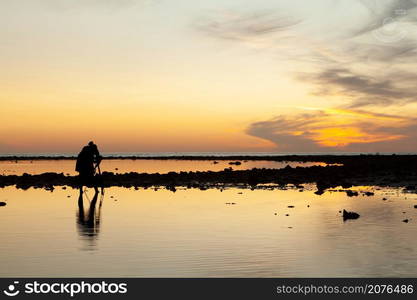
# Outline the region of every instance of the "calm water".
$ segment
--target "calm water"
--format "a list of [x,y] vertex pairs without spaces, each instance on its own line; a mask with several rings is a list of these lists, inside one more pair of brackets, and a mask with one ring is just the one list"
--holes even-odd
[[[413,205],[417,204],[417,196],[413,194],[404,194],[399,190],[380,189],[372,196],[347,197],[343,192],[327,192],[320,197],[313,193],[314,189],[308,187],[302,192],[295,189],[279,190],[248,190],[244,189],[212,190],[179,190],[175,193],[165,190],[112,188],[106,189],[103,198],[99,194],[95,206],[95,215],[89,213],[90,204],[94,202],[92,190],[88,190],[79,206],[79,190],[58,188],[51,192],[38,189],[18,190],[13,187],[0,189],[0,201],[6,201],[7,205],[0,208],[0,277],[39,276],[158,277],[293,277],[374,276],[378,277],[395,276],[417,277],[417,217]],[[360,219],[343,222],[339,212],[343,208],[361,213]],[[375,190],[370,187],[362,187],[355,190]],[[401,222],[406,218],[412,219],[408,224]]]
[[[140,160],[116,159],[114,160],[103,160],[100,167],[102,171],[107,171],[117,173],[135,172],[144,173],[167,173],[171,171],[175,172],[186,171],[219,171],[231,167],[235,170],[242,170],[256,168],[283,168],[289,165],[292,167],[302,166],[300,167],[319,166],[324,166],[327,164],[320,162],[287,162],[265,161],[240,161],[242,164],[238,166],[228,164],[235,161],[226,161],[218,160],[216,164],[212,161],[208,160]],[[0,161],[0,174],[7,175],[22,175],[23,173],[34,174],[38,174],[48,172],[54,172],[74,175],[78,174],[75,170],[75,160],[35,160],[31,161],[23,160],[18,161]]]

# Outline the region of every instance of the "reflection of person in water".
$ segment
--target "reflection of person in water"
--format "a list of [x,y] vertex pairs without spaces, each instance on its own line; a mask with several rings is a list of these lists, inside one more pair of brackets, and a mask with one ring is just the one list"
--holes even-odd
[[[101,209],[104,196],[104,189],[101,193],[101,198],[98,207],[98,211],[96,208],[97,203],[99,194],[98,190],[95,190],[95,194],[89,204],[87,210],[85,210],[84,205],[84,193],[81,188],[78,200],[78,216],[77,221],[79,233],[81,237],[85,237],[89,240],[93,241],[98,236],[100,228]],[[87,194],[85,195],[88,200]]]

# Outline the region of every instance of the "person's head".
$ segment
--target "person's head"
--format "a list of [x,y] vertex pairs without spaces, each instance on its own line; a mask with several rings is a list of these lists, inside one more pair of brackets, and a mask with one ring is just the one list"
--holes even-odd
[[88,146],[94,146],[95,145],[93,141],[90,141],[88,144]]

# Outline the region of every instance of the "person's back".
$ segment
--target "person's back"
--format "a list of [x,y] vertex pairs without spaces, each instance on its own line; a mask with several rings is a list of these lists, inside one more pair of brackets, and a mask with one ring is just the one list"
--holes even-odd
[[76,166],[76,170],[79,174],[82,183],[89,183],[93,181],[95,170],[95,163],[100,163],[100,155],[97,146],[93,142],[89,142],[89,144],[83,147],[77,158]]

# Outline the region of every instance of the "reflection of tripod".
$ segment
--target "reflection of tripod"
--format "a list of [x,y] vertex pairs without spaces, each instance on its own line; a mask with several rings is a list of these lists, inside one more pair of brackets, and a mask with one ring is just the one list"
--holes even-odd
[[78,222],[81,235],[93,237],[98,235],[100,227],[101,213],[102,204],[104,199],[104,188],[102,191],[97,213],[96,212],[96,206],[99,192],[96,189],[94,195],[86,212],[84,209],[84,193],[88,201],[88,195],[81,188],[78,200]]

